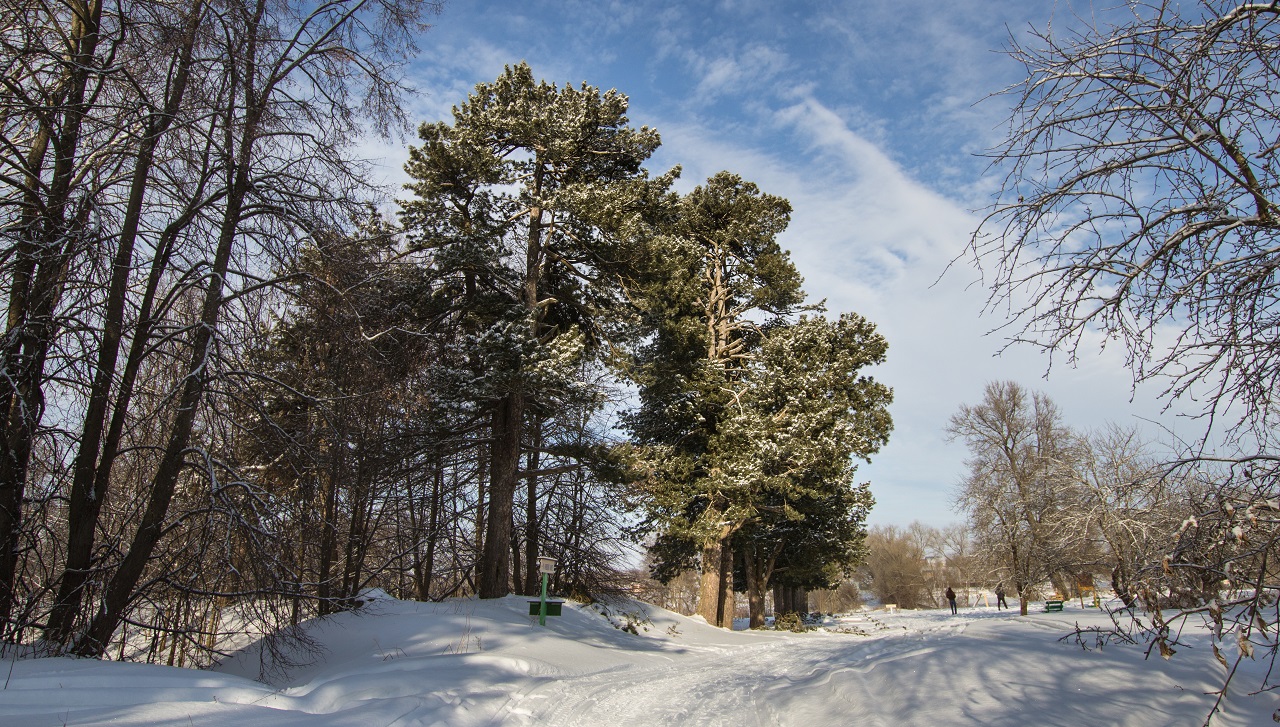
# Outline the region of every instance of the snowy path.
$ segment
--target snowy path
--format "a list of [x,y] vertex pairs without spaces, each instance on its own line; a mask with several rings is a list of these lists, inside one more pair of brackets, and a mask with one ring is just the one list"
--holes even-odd
[[[1197,686],[1206,676],[1185,662],[1146,662],[1137,650],[1089,652],[1058,640],[1074,621],[1040,614],[1019,620],[1005,613],[974,619],[932,613],[916,619],[909,628],[870,637],[835,633],[809,634],[780,641],[687,653],[669,664],[640,666],[561,681],[547,681],[523,694],[516,707],[495,716],[494,723],[575,727],[602,725],[705,725],[817,727],[855,723],[867,727],[952,724],[1022,727],[1030,721],[1050,725],[1200,725],[1210,704]],[[1252,702],[1249,713],[1232,713],[1214,722],[1221,725],[1257,725],[1266,705]],[[1146,671],[1141,691],[1134,675]]]
[[[733,723],[742,727],[790,724],[837,724],[858,710],[872,698],[851,675],[868,671],[877,663],[926,655],[938,647],[902,637],[874,640],[840,634],[816,636],[802,643],[780,642],[689,656],[668,666],[606,673],[562,683],[549,684],[532,692],[528,698],[545,700],[546,707],[531,714],[530,724],[551,724],[571,727],[610,724],[673,724],[710,725],[726,724],[726,715],[733,715]],[[807,702],[800,710],[797,701]]]

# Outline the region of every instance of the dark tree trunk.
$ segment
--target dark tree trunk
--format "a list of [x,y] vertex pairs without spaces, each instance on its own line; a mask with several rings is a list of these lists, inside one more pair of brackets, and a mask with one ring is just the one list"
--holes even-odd
[[807,613],[808,605],[808,594],[806,589],[798,587],[780,585],[774,587],[774,612],[775,616],[787,613]]
[[511,559],[513,592],[518,594],[522,593],[526,593],[525,585],[522,575],[522,563],[520,543],[519,538],[512,536],[511,545],[512,561]]
[[340,446],[341,435],[335,431],[331,433],[330,458],[326,482],[319,548],[319,568],[317,590],[320,615],[334,612],[334,600],[335,596],[333,568],[337,558],[338,537],[337,524],[338,491],[341,479],[342,455],[344,448]]
[[[81,656],[100,658],[135,595],[135,589],[162,534],[169,507],[184,465],[184,459],[199,406],[211,377],[212,342],[224,300],[225,279],[246,193],[249,187],[248,166],[251,142],[245,141],[237,160],[234,181],[230,191],[202,308],[172,426],[160,463],[152,480],[147,505],[138,528],[122,562],[104,589],[102,606],[91,622],[85,636],[75,645],[74,652]],[[246,120],[248,130],[256,129],[256,118]],[[245,131],[250,139],[253,131]]]
[[1124,569],[1123,565],[1117,565],[1112,571],[1112,586],[1115,593],[1122,601],[1126,608],[1134,608],[1136,601],[1130,590],[1127,576]]
[[42,164],[49,149],[53,150],[53,169],[46,199],[39,199],[40,182],[36,175],[28,177],[28,209],[41,211],[24,219],[9,306],[3,365],[8,374],[0,379],[0,557],[0,624],[10,623],[18,592],[18,559],[24,525],[22,508],[34,436],[44,409],[43,383],[45,362],[57,331],[54,316],[62,292],[66,267],[74,250],[77,223],[73,221],[86,212],[72,212],[72,195],[83,122],[90,108],[85,96],[93,73],[101,25],[102,1],[72,3],[75,16],[67,42],[67,76],[61,114],[45,108],[46,115],[62,122],[56,132],[44,121],[28,158]]
[[351,488],[349,521],[344,556],[342,584],[338,596],[345,608],[352,598],[358,595],[364,555],[368,539],[370,511],[373,504],[373,499],[366,483],[360,481],[362,466],[356,465],[356,486]]
[[[514,509],[514,495],[519,479],[519,465],[525,413],[525,392],[518,382],[516,387],[499,402],[494,418],[493,451],[491,468],[490,503],[484,548],[481,557],[478,595],[482,598],[499,598],[511,593],[510,564]],[[541,159],[534,158],[532,197],[535,201],[529,212],[524,277],[519,297],[530,318],[530,333],[534,341],[541,336],[542,309],[539,298],[543,250],[543,210],[540,204],[546,165]]]
[[760,565],[751,546],[744,549],[743,554],[747,585],[747,595],[749,614],[749,628],[754,629],[762,628],[765,624],[764,606],[765,602],[765,584],[767,580],[761,572]]
[[[0,377],[0,626],[9,622],[17,594],[17,558],[23,526],[22,504],[25,491],[25,470],[19,466],[21,458],[12,448],[11,426],[24,415],[23,399],[15,387],[16,380]],[[5,344],[0,354],[5,367],[21,373],[23,365],[22,349],[33,281],[37,265],[38,247],[36,243],[38,220],[37,212],[43,205],[37,193],[41,180],[30,172],[26,181],[26,196],[9,294]],[[42,125],[27,157],[28,170],[41,170],[49,147],[51,130],[48,125]]]
[[96,476],[112,380],[115,374],[121,345],[127,288],[145,195],[159,139],[170,127],[184,96],[190,68],[197,27],[203,14],[202,3],[197,0],[189,12],[171,86],[162,111],[152,114],[136,156],[136,161],[103,316],[103,329],[93,381],[88,399],[79,447],[73,465],[73,478],[68,505],[68,535],[65,567],[45,634],[52,643],[64,643],[70,638],[81,602],[84,584],[89,575],[94,537],[109,478]]
[[749,627],[753,629],[763,628],[765,624],[765,603],[768,584],[778,556],[781,551],[781,543],[762,558],[757,554],[754,546],[747,546],[742,549],[747,583],[747,592],[750,622]]
[[472,567],[471,579],[474,585],[479,584],[481,567],[480,562],[483,556],[487,515],[489,505],[490,477],[489,465],[492,457],[493,445],[489,443],[487,451],[482,448],[477,452],[477,496],[475,518],[475,549],[476,557]]
[[526,461],[526,475],[525,570],[528,575],[528,580],[524,594],[531,596],[540,596],[540,580],[537,576],[538,566],[540,531],[537,502],[538,488],[538,477],[534,474],[540,467],[540,451],[542,444],[542,420],[537,420],[534,425],[531,432],[533,440]]
[[494,414],[494,434],[488,514],[477,589],[480,598],[501,598],[510,593],[510,549],[514,509],[514,493],[519,476],[520,439],[524,409],[523,392],[515,391],[504,397],[499,403]]
[[434,574],[434,564],[438,535],[439,519],[444,470],[441,462],[437,459],[432,479],[432,485],[428,508],[428,519],[426,532],[419,536],[416,524],[414,538],[425,538],[425,555],[420,549],[421,543],[414,543],[414,578],[416,589],[416,598],[420,601],[427,601],[431,599],[430,589]]

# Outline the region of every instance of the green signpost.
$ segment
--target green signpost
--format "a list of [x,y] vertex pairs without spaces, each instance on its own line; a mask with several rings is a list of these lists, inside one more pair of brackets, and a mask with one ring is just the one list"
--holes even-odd
[[[539,558],[539,571],[542,576],[542,585],[540,602],[539,607],[539,625],[545,627],[546,622],[546,618],[548,614],[547,594],[549,579],[555,570],[556,559],[544,556]],[[559,615],[559,604],[554,604],[557,606],[555,615]]]

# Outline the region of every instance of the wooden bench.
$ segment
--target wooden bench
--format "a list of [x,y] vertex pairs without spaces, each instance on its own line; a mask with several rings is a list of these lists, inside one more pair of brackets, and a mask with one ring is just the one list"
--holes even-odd
[[1064,600],[1045,600],[1045,612],[1062,612],[1064,607]]

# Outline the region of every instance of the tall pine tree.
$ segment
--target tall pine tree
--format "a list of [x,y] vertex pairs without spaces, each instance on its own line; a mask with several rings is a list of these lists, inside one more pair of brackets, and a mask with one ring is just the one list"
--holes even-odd
[[863,373],[866,367],[883,362],[888,345],[872,324],[856,314],[847,313],[832,321],[822,317],[801,317],[796,323],[769,328],[748,365],[741,393],[727,412],[710,453],[712,478],[731,503],[724,517],[737,526],[734,549],[741,552],[753,628],[764,624],[764,595],[775,570],[791,587],[831,587],[841,575],[847,575],[863,553],[864,523],[873,501],[867,484],[854,484],[855,458],[865,460],[887,442],[892,425],[887,409],[892,397],[892,390]]
[[639,261],[641,240],[634,229],[654,201],[661,201],[675,173],[650,181],[642,165],[660,143],[656,130],[629,126],[627,97],[614,90],[603,92],[585,83],[576,88],[536,81],[528,64],[507,67],[497,81],[478,85],[466,102],[454,108],[452,122],[425,123],[418,132],[423,145],[411,148],[406,169],[415,180],[409,187],[415,197],[403,203],[402,220],[415,246],[433,249],[441,294],[448,297],[469,337],[475,375],[471,398],[488,403],[491,419],[488,508],[476,589],[481,597],[500,597],[510,592],[513,508],[528,413],[539,396],[540,377],[573,349],[597,346],[606,335],[608,312],[618,305],[624,280]]
[[734,501],[711,466],[711,453],[729,408],[741,392],[746,363],[761,339],[761,328],[782,320],[802,302],[801,277],[775,239],[789,224],[790,204],[729,172],[721,172],[681,199],[672,228],[660,249],[669,264],[657,267],[644,301],[655,336],[639,357],[640,408],[629,416],[627,424],[639,443],[650,447],[660,486],[650,493],[650,516],[662,534],[661,548],[696,548],[702,568],[699,613],[713,624],[725,619],[723,605],[732,563],[731,539],[739,524],[728,515]]

